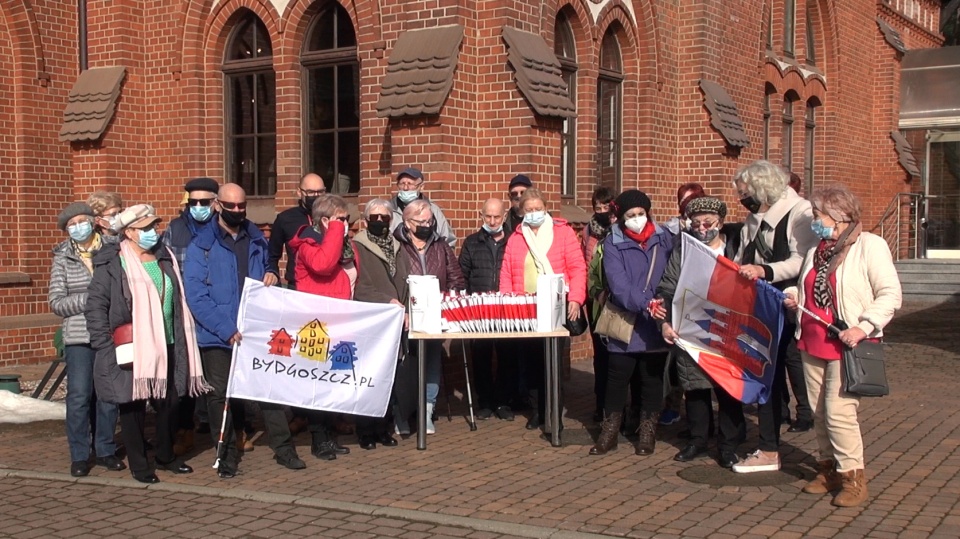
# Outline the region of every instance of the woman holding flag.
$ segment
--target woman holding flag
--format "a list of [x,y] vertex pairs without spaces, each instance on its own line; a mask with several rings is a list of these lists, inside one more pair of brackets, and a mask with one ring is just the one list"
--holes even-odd
[[[824,494],[840,490],[831,502],[834,506],[851,507],[862,504],[868,496],[864,467],[863,444],[858,418],[859,397],[845,392],[841,372],[841,344],[852,348],[865,339],[880,339],[883,330],[901,304],[901,287],[888,245],[884,239],[863,230],[860,220],[862,211],[860,201],[844,186],[830,186],[811,195],[814,217],[812,229],[821,241],[806,254],[797,286],[785,290],[787,297],[783,304],[790,310],[800,310],[796,336],[801,354],[809,399],[814,411],[814,428],[820,452],[819,474],[802,489],[805,493]],[[824,322],[835,325],[841,320],[850,326],[835,337],[828,333]],[[806,315],[808,310],[823,320]]]

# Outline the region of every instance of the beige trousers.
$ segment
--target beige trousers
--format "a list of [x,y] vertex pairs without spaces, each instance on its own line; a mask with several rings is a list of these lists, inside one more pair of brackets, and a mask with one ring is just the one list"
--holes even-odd
[[842,388],[841,360],[825,360],[801,351],[804,373],[809,401],[814,413],[814,429],[819,447],[821,460],[835,459],[838,464],[838,471],[845,472],[864,468],[863,445],[858,418],[859,397],[844,392]]

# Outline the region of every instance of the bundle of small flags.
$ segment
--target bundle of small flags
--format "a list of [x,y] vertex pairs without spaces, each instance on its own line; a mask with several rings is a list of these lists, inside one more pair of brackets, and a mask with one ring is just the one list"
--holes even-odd
[[441,303],[441,316],[450,332],[468,332],[481,333],[504,332],[534,332],[537,328],[537,294],[504,294],[497,292],[467,294],[463,292],[452,291],[445,294]]

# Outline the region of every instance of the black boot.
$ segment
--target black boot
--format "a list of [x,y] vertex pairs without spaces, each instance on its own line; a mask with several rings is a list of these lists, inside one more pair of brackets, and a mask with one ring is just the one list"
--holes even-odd
[[620,427],[623,420],[623,412],[617,412],[611,414],[603,421],[601,431],[594,446],[589,451],[589,455],[603,455],[617,447]]
[[656,441],[656,430],[658,415],[657,413],[641,412],[640,424],[637,432],[639,436],[636,446],[636,455],[644,456],[653,454],[655,449]]

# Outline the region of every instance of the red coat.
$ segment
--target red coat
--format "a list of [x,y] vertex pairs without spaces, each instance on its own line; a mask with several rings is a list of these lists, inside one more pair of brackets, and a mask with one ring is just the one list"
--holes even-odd
[[[562,219],[553,219],[554,239],[546,255],[554,272],[563,274],[565,281],[569,287],[568,300],[583,305],[586,298],[587,271],[582,249],[575,231]],[[524,265],[529,249],[520,228],[510,236],[507,242],[500,274],[500,291],[506,293],[521,293],[525,292],[524,281]]]
[[296,259],[294,272],[297,290],[327,297],[350,300],[352,295],[349,276],[340,264],[345,239],[344,234],[345,223],[338,220],[330,220],[328,228],[321,241],[317,242],[317,235],[306,226],[300,228],[295,236],[290,242],[290,246],[295,254]]

